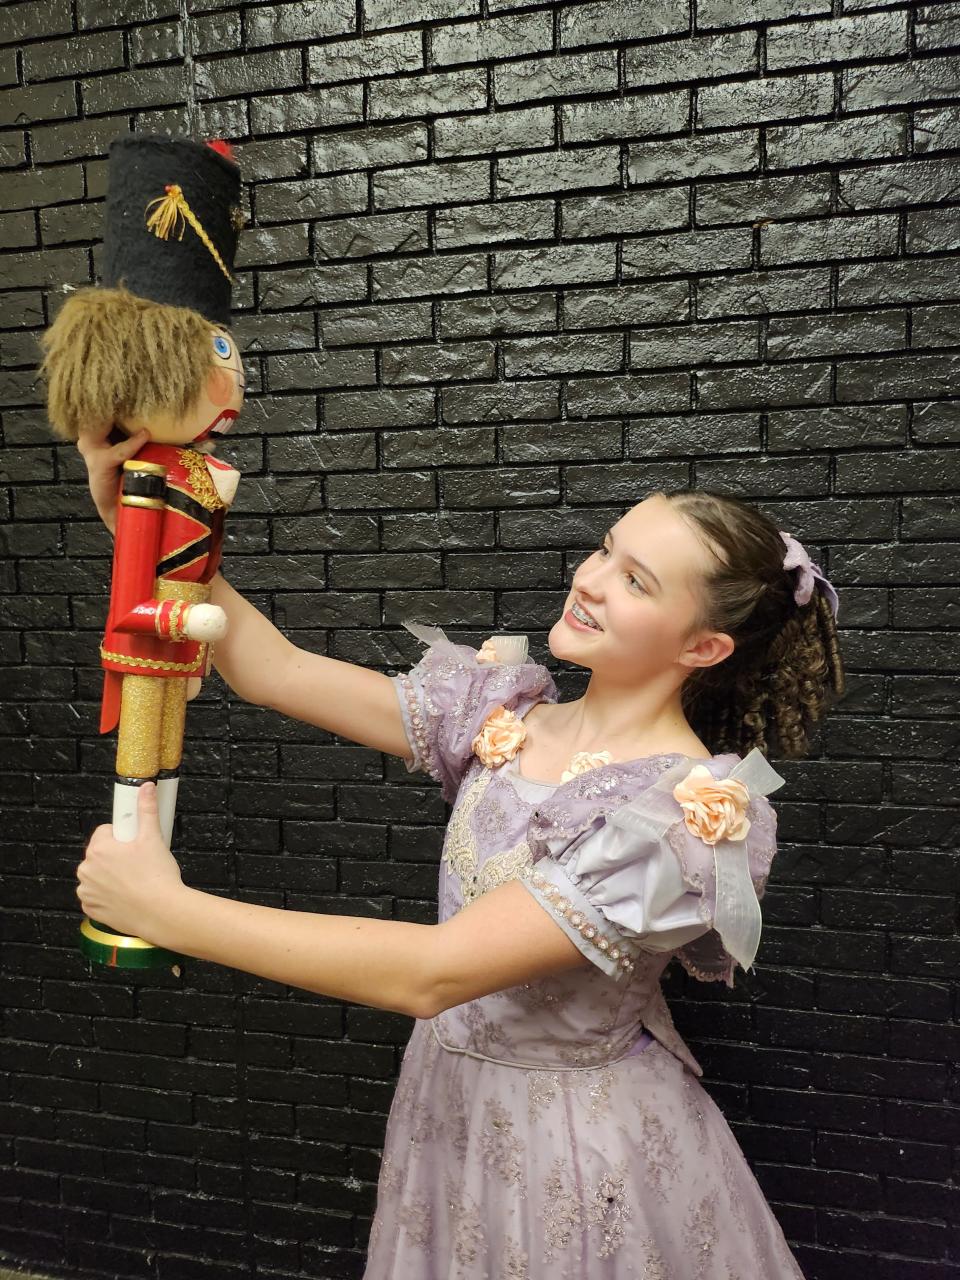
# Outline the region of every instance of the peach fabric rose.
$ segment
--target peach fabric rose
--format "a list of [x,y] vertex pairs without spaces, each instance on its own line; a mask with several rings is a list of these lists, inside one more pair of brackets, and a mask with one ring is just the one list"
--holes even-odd
[[687,776],[673,788],[673,796],[683,807],[685,824],[690,831],[708,844],[714,845],[722,838],[737,841],[745,839],[751,824],[745,813],[750,801],[749,791],[743,783],[734,778],[716,779],[705,765],[699,764],[692,768]]
[[487,767],[497,767],[515,756],[526,737],[526,728],[522,720],[510,710],[501,705],[496,707],[487,717],[480,731],[472,741],[471,746],[474,752]]
[[485,640],[477,651],[476,657],[477,662],[484,664],[489,663],[491,664],[499,662],[499,656],[492,639],[489,638]]
[[611,762],[613,757],[608,750],[596,752],[578,752],[573,755],[570,761],[570,767],[561,774],[561,781],[566,782],[578,775]]

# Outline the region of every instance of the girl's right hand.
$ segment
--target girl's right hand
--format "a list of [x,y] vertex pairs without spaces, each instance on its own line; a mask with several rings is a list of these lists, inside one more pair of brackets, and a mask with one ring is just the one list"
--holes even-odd
[[150,439],[149,431],[145,428],[134,435],[115,444],[110,442],[109,437],[112,430],[112,423],[108,422],[80,433],[77,445],[87,469],[89,489],[98,513],[111,534],[115,533],[117,504],[121,470],[124,462],[135,456]]

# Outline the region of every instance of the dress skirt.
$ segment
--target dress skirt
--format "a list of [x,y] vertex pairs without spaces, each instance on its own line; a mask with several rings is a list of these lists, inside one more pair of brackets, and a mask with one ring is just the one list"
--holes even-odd
[[406,1050],[388,1122],[364,1280],[804,1280],[780,1226],[721,1111],[691,1071],[656,1039],[610,1065],[573,1069],[531,1069],[449,1050],[440,1045],[431,1020],[417,1020]]

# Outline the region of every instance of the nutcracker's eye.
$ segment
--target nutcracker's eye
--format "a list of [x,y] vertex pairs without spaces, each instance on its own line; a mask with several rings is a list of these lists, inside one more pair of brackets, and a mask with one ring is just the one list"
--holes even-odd
[[214,349],[218,356],[225,359],[229,358],[231,353],[231,349],[229,341],[221,335],[216,335],[213,340]]

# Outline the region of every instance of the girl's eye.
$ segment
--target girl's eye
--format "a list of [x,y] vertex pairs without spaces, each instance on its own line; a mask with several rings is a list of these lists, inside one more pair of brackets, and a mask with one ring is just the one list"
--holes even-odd
[[[627,575],[628,579],[632,585],[636,586],[642,591],[646,592],[646,589],[640,581],[633,575]],[[600,545],[597,549],[597,554],[609,555],[609,549],[603,544]]]
[[214,337],[213,344],[215,352],[221,357],[225,359],[229,357],[230,353],[230,343],[225,337],[218,335]]

